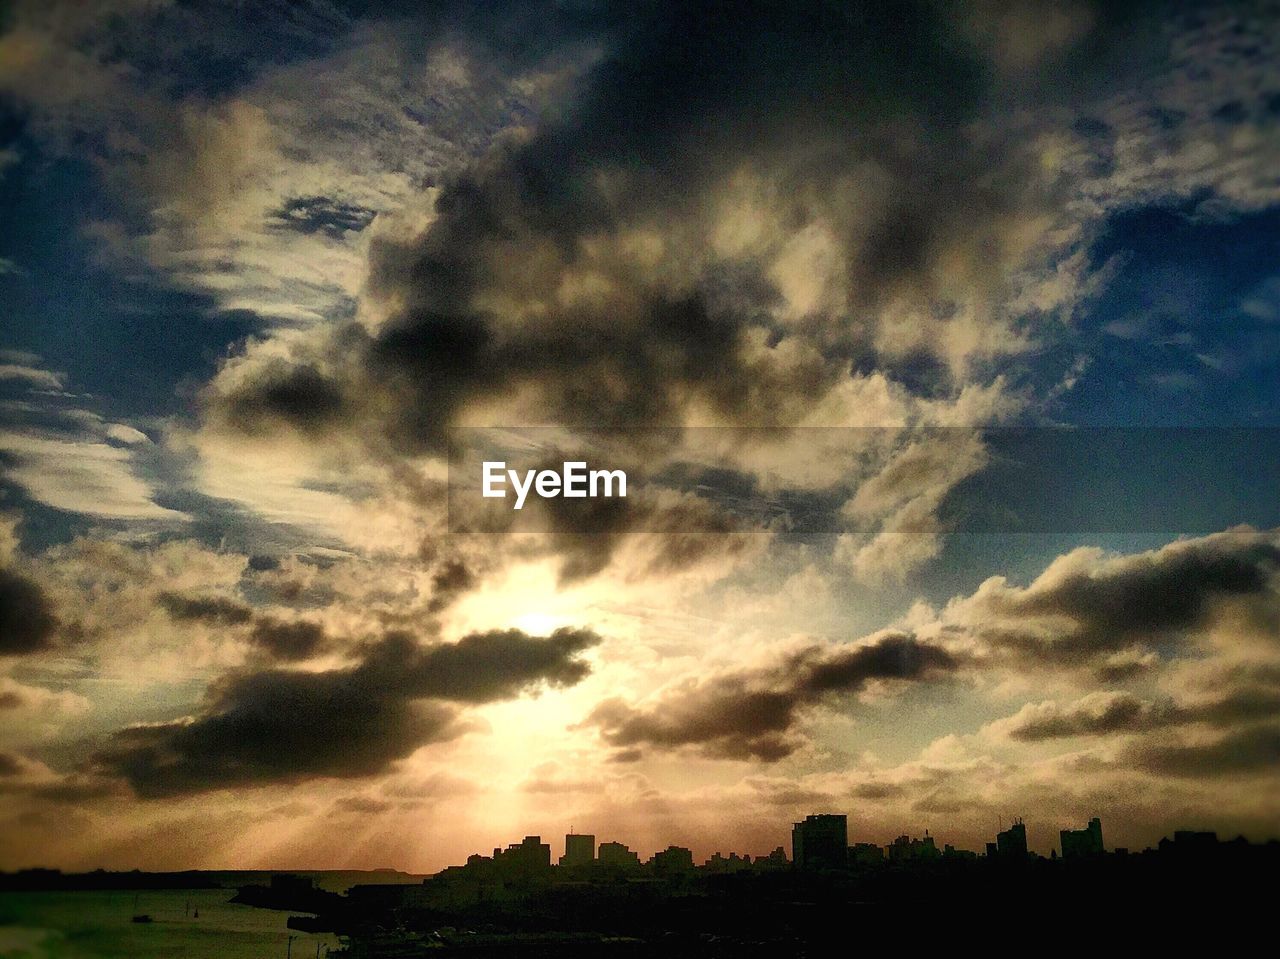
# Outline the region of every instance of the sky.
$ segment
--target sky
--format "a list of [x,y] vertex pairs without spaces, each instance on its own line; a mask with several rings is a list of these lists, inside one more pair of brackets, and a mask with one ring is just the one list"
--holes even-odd
[[[586,832],[636,848],[767,854],[808,812],[846,812],[852,840],[885,843],[905,832],[976,850],[1018,815],[1038,852],[1098,815],[1109,845],[1146,846],[1178,827],[1271,839],[1280,820],[1280,7],[1274,4],[918,0],[896,3],[345,2],[11,1],[0,21],[0,868],[439,868],[526,836]],[[519,514],[475,495],[478,462],[495,451],[523,469],[579,459],[629,473],[625,501],[538,500]]]

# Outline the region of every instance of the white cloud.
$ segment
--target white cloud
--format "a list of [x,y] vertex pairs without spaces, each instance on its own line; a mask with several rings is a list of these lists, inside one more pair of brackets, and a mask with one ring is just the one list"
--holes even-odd
[[31,366],[12,364],[0,364],[0,381],[13,381],[27,384],[33,388],[40,388],[52,390],[62,390],[65,385],[65,376],[60,373]]
[[35,500],[58,509],[106,518],[119,519],[185,521],[191,519],[187,514],[160,506],[155,501],[155,490],[133,472],[130,452],[102,443],[84,440],[62,440],[17,433],[0,434],[0,449],[12,455],[17,461],[7,469],[7,475]]
[[105,433],[106,438],[128,445],[149,444],[151,441],[147,434],[128,425],[117,423],[106,424]]

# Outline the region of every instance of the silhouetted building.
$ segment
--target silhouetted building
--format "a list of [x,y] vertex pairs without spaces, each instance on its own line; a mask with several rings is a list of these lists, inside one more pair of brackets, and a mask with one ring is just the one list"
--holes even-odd
[[748,871],[753,864],[750,856],[740,856],[736,853],[730,853],[728,857],[724,857],[717,851],[704,865],[703,869],[710,874],[730,874]]
[[1105,851],[1102,836],[1100,819],[1096,817],[1090,820],[1087,827],[1082,830],[1062,830],[1060,834],[1063,860],[1088,858],[1103,855]]
[[916,861],[926,861],[940,858],[941,852],[937,849],[935,841],[926,830],[925,836],[921,839],[902,835],[896,838],[887,849],[888,859],[893,862]]
[[797,868],[810,870],[843,868],[847,862],[847,819],[846,815],[824,814],[814,814],[806,817],[804,821],[793,824],[793,862]]
[[1001,860],[1015,861],[1025,860],[1028,856],[1028,847],[1025,824],[1022,819],[1018,818],[1014,820],[1010,827],[1006,830],[998,832],[996,843],[996,853]]
[[501,876],[509,878],[526,878],[548,873],[551,865],[551,846],[542,842],[540,836],[526,836],[520,844],[509,845],[504,851],[495,847],[493,859],[496,870]]
[[666,850],[655,853],[650,861],[650,865],[656,875],[668,876],[678,874],[691,873],[694,868],[693,858],[691,850],[683,847],[669,846]]
[[[1059,938],[1069,937],[1100,901],[1124,901],[1135,916],[1156,918],[1131,924],[1134,935],[1118,942],[1147,950],[1162,931],[1177,942],[1193,928],[1219,933],[1241,927],[1270,909],[1270,879],[1280,871],[1280,840],[1257,846],[1242,838],[1220,843],[1214,833],[1179,831],[1152,850],[1070,864],[1051,864],[1028,852],[1025,865],[1011,869],[973,861],[965,851],[904,835],[883,850],[867,842],[845,847],[850,872],[789,870],[782,848],[761,859],[717,853],[699,870],[687,848],[671,847],[655,855],[646,869],[622,843],[601,843],[594,868],[553,882],[545,847],[537,837],[445,870],[417,885],[359,885],[343,896],[316,890],[306,899],[281,897],[265,886],[244,887],[235,902],[315,915],[288,923],[299,930],[339,929],[366,956],[425,955],[438,945],[442,955],[727,955],[826,955],[832,942],[852,948],[898,947],[905,940],[951,945],[936,936],[938,928],[956,928],[989,911],[992,921],[975,929],[980,940],[1040,941],[1046,929]],[[1089,849],[1102,847],[1100,821],[1078,832]],[[523,862],[548,870],[535,878],[513,878],[507,871]],[[33,874],[36,882],[69,881],[99,883],[100,878]],[[1005,850],[1022,850],[1021,829],[1003,830]],[[156,888],[144,874],[117,875],[136,889]],[[27,880],[0,872],[0,896],[14,884]],[[271,884],[280,890],[293,890],[295,881],[283,876]],[[823,826],[839,827],[816,817],[809,823],[821,839]],[[634,872],[606,872],[606,866],[627,863]],[[565,855],[572,860],[578,842],[566,844]],[[1067,854],[1076,855],[1075,839],[1067,839]],[[1000,846],[992,841],[991,854],[999,862]],[[1172,907],[1176,914],[1171,921],[1159,921]],[[1097,924],[1083,923],[1086,938]],[[588,874],[607,881],[584,882]]]
[[571,868],[589,868],[595,860],[596,855],[595,836],[588,834],[567,834],[565,838],[565,853],[559,860],[559,865]]
[[759,857],[755,860],[754,865],[757,871],[766,870],[782,869],[788,867],[789,863],[785,851],[782,846],[778,846],[771,853],[764,857]]
[[600,844],[598,854],[598,861],[601,866],[610,870],[623,871],[631,871],[639,868],[640,862],[638,854],[630,849],[624,844],[616,842],[605,842]]
[[1172,839],[1162,838],[1158,844],[1158,850],[1162,853],[1171,853],[1179,855],[1202,855],[1215,851],[1219,844],[1216,832],[1205,831],[1179,830],[1174,832]]
[[876,865],[884,862],[884,850],[876,844],[860,842],[854,844],[848,848],[848,862],[853,865]]
[[945,844],[942,854],[944,858],[954,860],[958,859],[965,860],[970,860],[978,858],[976,853],[968,850],[958,849],[951,844]]

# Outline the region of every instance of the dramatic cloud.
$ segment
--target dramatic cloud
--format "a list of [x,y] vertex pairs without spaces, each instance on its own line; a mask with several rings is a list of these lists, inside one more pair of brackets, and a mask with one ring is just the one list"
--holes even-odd
[[70,691],[57,692],[41,687],[22,684],[8,676],[0,676],[0,710],[12,710],[15,714],[28,713],[42,721],[55,717],[75,717],[88,711],[92,706],[85,697]]
[[[800,710],[842,692],[856,692],[873,680],[929,681],[967,665],[990,670],[1012,653],[1018,661],[1108,671],[1120,679],[1119,661],[1148,646],[1169,656],[1182,651],[1191,633],[1211,627],[1224,602],[1246,603],[1244,623],[1252,623],[1273,642],[1280,552],[1275,533],[1242,528],[1196,539],[1181,540],[1145,553],[1111,556],[1094,549],[1077,550],[1055,560],[1027,588],[1013,586],[1000,576],[983,583],[972,596],[954,599],[934,622],[921,621],[919,634],[891,634],[841,652],[817,646],[791,656],[775,669],[736,672],[702,680],[688,680],[663,693],[652,706],[638,707],[615,698],[599,705],[588,720],[610,745],[626,750],[642,746],[670,749],[691,745],[712,756],[774,760],[793,753],[802,740],[797,736]],[[1098,692],[1066,705],[1050,702],[1031,704],[990,728],[1016,741],[1039,742],[1069,737],[1145,732],[1197,723],[1226,728],[1275,717],[1280,704],[1273,684],[1253,678],[1181,700],[1152,701],[1128,692]]]
[[317,623],[305,620],[284,621],[270,617],[263,617],[256,622],[249,634],[249,642],[278,658],[286,660],[299,660],[306,659],[323,650],[328,642],[323,627]]
[[452,559],[444,561],[432,576],[432,598],[428,609],[434,612],[446,607],[460,595],[475,585],[476,576],[464,561],[457,559]]
[[768,534],[744,528],[745,524],[700,497],[660,491],[649,494],[629,495],[627,500],[603,500],[582,510],[566,505],[566,499],[549,500],[539,504],[554,531],[543,542],[543,548],[559,558],[559,581],[565,585],[594,575],[607,568],[620,552],[629,555],[630,575],[638,577],[663,576],[695,570],[703,566],[729,567],[762,546]]
[[1114,655],[1135,649],[1172,652],[1193,633],[1207,629],[1228,603],[1242,604],[1264,631],[1274,627],[1280,606],[1280,537],[1274,532],[1240,528],[1200,538],[1175,541],[1154,551],[1114,557],[1096,548],[1080,548],[1056,559],[1027,588],[1012,586],[1003,576],[986,580],[971,597],[953,602],[943,617],[950,623],[970,630],[994,646],[1051,662],[1109,670],[1122,664]]
[[27,384],[33,387],[51,390],[62,390],[65,385],[65,377],[53,371],[33,367],[7,363],[0,363],[0,381],[16,381]]
[[859,692],[873,681],[896,682],[928,681],[955,671],[961,662],[941,647],[919,642],[911,635],[892,634],[849,648],[811,647],[796,653],[769,669],[728,674],[703,681],[690,680],[663,694],[655,704],[639,709],[616,699],[600,704],[588,719],[609,745],[622,748],[641,746],[666,750],[693,745],[709,755],[737,759],[777,760],[793,752],[800,745],[794,733],[802,709],[835,695]]
[[1087,737],[1144,732],[1170,727],[1200,724],[1216,727],[1235,727],[1280,718],[1280,684],[1269,686],[1244,685],[1213,698],[1180,702],[1172,700],[1150,701],[1129,692],[1095,692],[1065,705],[1050,701],[1025,705],[1018,713],[987,727],[1019,741],[1034,742],[1071,737]]
[[1131,749],[1125,756],[1126,760],[1158,774],[1181,777],[1213,780],[1245,774],[1272,776],[1280,760],[1280,727],[1273,725],[1235,731],[1216,740],[1200,743],[1142,744]]
[[247,642],[278,658],[288,660],[303,660],[319,652],[328,644],[324,628],[318,623],[306,620],[285,621],[274,616],[259,613],[251,606],[220,596],[187,596],[164,591],[156,597],[159,605],[174,618],[181,621],[199,621],[228,626],[251,626],[246,635]]
[[210,687],[202,714],[173,722],[129,727],[118,732],[93,758],[97,770],[125,778],[139,795],[150,798],[216,789],[327,777],[350,778],[380,774],[424,744],[455,738],[471,728],[455,704],[476,704],[514,697],[541,686],[564,687],[580,681],[590,669],[578,656],[600,640],[589,630],[560,629],[545,637],[533,637],[516,630],[471,634],[452,644],[423,647],[407,634],[394,634],[369,647],[358,665],[319,672],[274,670],[232,674]]
[[0,454],[4,455],[6,476],[24,489],[31,498],[58,509],[111,519],[184,521],[190,518],[181,512],[157,505],[155,491],[147,482],[138,478],[131,469],[132,457],[128,451],[108,444],[86,440],[69,441],[21,434],[3,433],[0,437]]
[[864,526],[869,519],[881,523],[870,538],[850,533],[841,535],[836,554],[848,560],[857,576],[873,580],[885,576],[901,577],[938,554],[942,525],[936,513],[946,496],[959,482],[983,469],[989,455],[978,433],[967,430],[927,431],[924,438],[909,443],[889,457],[882,470],[863,483],[844,509],[847,515]]
[[180,620],[197,620],[232,625],[246,624],[253,619],[253,610],[249,606],[221,596],[187,596],[171,592],[162,592],[157,597],[158,604],[174,618]]
[[1028,704],[1001,725],[1011,738],[1029,742],[1066,737],[1099,735],[1148,729],[1161,725],[1168,721],[1169,710],[1163,710],[1130,693],[1100,693],[1092,694],[1065,706],[1051,702]]
[[[1280,688],[1280,534],[1273,528],[1280,311],[1273,242],[1280,220],[1280,34],[1270,7],[1026,0],[864,2],[376,4],[13,0],[0,25],[0,175],[15,216],[0,262],[0,297],[12,319],[0,344],[0,496],[22,525],[0,524],[0,867],[267,865],[282,849],[320,865],[444,866],[496,841],[573,824],[648,848],[712,841],[763,852],[785,841],[788,821],[818,809],[855,811],[861,840],[927,827],[979,849],[999,817],[1025,813],[1043,853],[1064,827],[1102,815],[1109,841],[1136,846],[1177,825],[1274,833]],[[496,434],[532,467],[574,458],[629,471],[627,501],[500,503],[459,499],[459,452],[476,433]],[[1069,456],[997,439],[1050,424],[1081,438]],[[1131,469],[1113,469],[1088,424],[1118,424]],[[1126,428],[1241,423],[1171,442]],[[360,839],[335,847],[335,821]]]
[[269,433],[280,426],[280,420],[310,436],[317,436],[339,421],[347,407],[347,402],[341,390],[312,366],[289,366],[280,360],[253,371],[252,376],[228,402],[225,414],[231,425],[248,433]]
[[[34,366],[5,366],[0,377],[0,407],[6,412],[0,435],[0,479],[15,485],[30,499],[57,509],[109,520],[185,522],[189,515],[158,504],[156,485],[144,471],[141,455],[152,444],[147,434],[127,424],[112,421],[88,406],[94,398],[67,391],[70,379],[63,373]],[[38,364],[40,357],[20,354],[29,363]]]
[[[386,475],[369,480],[395,498],[405,473],[450,450],[450,428],[474,424],[835,426],[990,422],[1027,404],[1003,371],[1090,295],[1079,210],[1063,209],[1072,172],[1052,163],[990,59],[1020,75],[1066,70],[1061,56],[1090,26],[1109,33],[1117,24],[1084,8],[1014,55],[1003,45],[1005,14],[991,9],[960,17],[949,5],[923,3],[853,11],[837,3],[797,9],[765,3],[732,13],[705,3],[634,11],[623,27],[605,7],[583,16],[583,32],[597,32],[588,63],[553,103],[437,179],[418,219],[369,223],[369,275],[354,318],[252,341],[230,357],[205,392],[204,452],[250,439],[268,443],[286,432],[327,462],[293,480],[301,489],[332,488],[338,462],[384,463]],[[839,552],[861,578],[903,577],[938,556],[943,528],[935,515],[948,490],[986,464],[981,444],[915,463],[932,445],[901,450],[885,481],[851,503]],[[272,219],[311,237],[362,229],[366,206],[310,193],[279,204]],[[593,575],[609,565],[611,535],[592,540],[563,539],[565,582]],[[841,479],[859,468],[853,451],[837,459],[810,448],[802,456]],[[899,394],[898,404],[865,402],[876,389]],[[1035,16],[1013,18],[1029,34]]]
[[0,568],[0,656],[22,655],[48,648],[56,635],[58,620],[48,597],[36,582],[10,569]]
[[[536,415],[571,424],[679,423],[695,409],[732,421],[794,422],[855,367],[866,371],[889,364],[943,392],[963,376],[968,356],[1020,349],[1015,335],[991,330],[932,354],[936,342],[907,327],[954,293],[941,286],[943,260],[979,279],[970,250],[1023,214],[1016,156],[961,135],[979,105],[984,73],[980,54],[946,39],[946,18],[926,4],[852,14],[836,5],[803,11],[764,4],[747,13],[696,5],[641,14],[585,77],[573,103],[526,138],[497,150],[443,187],[430,225],[409,243],[378,240],[372,248],[370,308],[382,316],[375,330],[347,329],[335,338],[330,355],[283,370],[277,357],[255,375],[227,379],[232,391],[218,402],[230,424],[251,429],[250,415],[291,419],[307,431],[345,411],[352,416],[375,415],[394,446],[407,452],[443,449],[447,427],[504,390],[536,402]],[[870,328],[835,328],[847,308],[874,316]],[[1001,324],[995,316],[957,315],[951,326]],[[840,184],[853,195],[844,208],[823,189]],[[791,203],[778,194],[804,183]]]

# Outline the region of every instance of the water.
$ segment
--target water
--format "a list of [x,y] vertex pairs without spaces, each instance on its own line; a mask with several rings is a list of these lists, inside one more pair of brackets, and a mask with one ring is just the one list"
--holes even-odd
[[[291,953],[292,959],[311,959],[339,946],[335,936],[304,933],[286,928],[287,912],[261,909],[228,903],[235,889],[203,889],[199,890],[144,890],[137,894],[137,909],[134,891],[100,891],[0,893],[0,959],[266,959],[282,959]],[[155,921],[148,924],[132,923],[134,913],[147,913]],[[200,915],[196,918],[186,912],[187,904]]]

